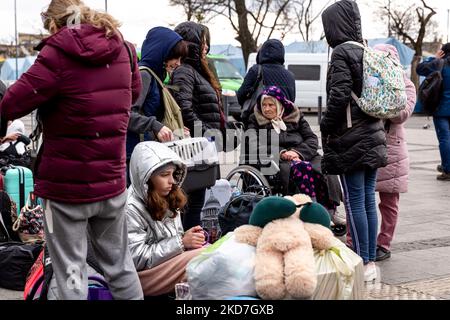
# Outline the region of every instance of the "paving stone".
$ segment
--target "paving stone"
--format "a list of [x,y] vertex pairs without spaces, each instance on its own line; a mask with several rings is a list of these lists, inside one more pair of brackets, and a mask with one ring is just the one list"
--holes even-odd
[[418,291],[410,288],[405,288],[400,286],[396,286],[383,283],[378,283],[374,284],[370,284],[366,285],[366,296],[368,300],[437,300],[438,298],[425,292]]

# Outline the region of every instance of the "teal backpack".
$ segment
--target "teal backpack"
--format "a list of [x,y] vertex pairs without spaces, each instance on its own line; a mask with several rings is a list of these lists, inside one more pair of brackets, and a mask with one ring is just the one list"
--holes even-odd
[[[357,42],[350,41],[346,43],[360,47],[364,49],[363,62],[363,83],[361,97],[352,92],[352,97],[363,112],[373,117],[381,119],[388,119],[397,117],[407,106],[407,100],[406,89],[404,79],[404,71],[402,65],[397,61],[391,57],[389,53],[377,51],[363,45]],[[350,104],[347,111],[347,118],[349,127],[351,127]]]

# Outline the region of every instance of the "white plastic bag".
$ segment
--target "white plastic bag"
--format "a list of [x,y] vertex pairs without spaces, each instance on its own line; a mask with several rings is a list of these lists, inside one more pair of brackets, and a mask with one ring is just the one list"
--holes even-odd
[[316,263],[316,269],[318,280],[317,287],[312,299],[317,300],[359,300],[364,298],[363,262],[361,258],[338,239],[331,250],[323,251],[314,250],[314,254]]
[[236,242],[233,232],[228,234],[206,249],[198,256],[191,260],[188,265],[186,271],[191,294],[193,300],[217,300],[224,299],[235,296],[256,296],[254,278],[255,256],[256,251],[255,247],[242,243]]

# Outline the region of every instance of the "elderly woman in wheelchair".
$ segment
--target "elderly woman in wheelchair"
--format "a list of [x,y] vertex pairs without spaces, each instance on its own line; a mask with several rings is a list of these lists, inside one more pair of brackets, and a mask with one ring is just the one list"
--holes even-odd
[[335,209],[340,203],[342,195],[339,182],[336,176],[324,176],[321,172],[321,157],[318,151],[318,137],[314,133],[298,108],[286,98],[278,87],[270,87],[265,89],[259,98],[253,113],[249,118],[248,129],[242,139],[240,164],[250,165],[260,171],[271,188],[272,194],[279,194],[283,195],[299,193],[307,194],[327,208],[333,217]]

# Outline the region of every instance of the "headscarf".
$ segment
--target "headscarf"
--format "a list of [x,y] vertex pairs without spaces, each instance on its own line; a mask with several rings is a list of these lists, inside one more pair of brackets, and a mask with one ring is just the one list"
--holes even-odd
[[[286,125],[282,119],[284,111],[284,108],[281,103],[277,99],[272,96],[263,94],[261,98],[261,110],[262,108],[262,104],[265,98],[272,100],[276,106],[276,110],[277,114],[276,117],[270,120],[272,125],[272,126],[277,133],[278,135],[282,131],[286,131],[287,129]],[[261,111],[264,117],[264,112],[262,109]]]
[[272,86],[265,89],[261,95],[259,100],[258,107],[259,111],[263,114],[262,109],[262,103],[265,98],[271,98],[274,100],[277,107],[277,116],[271,120],[272,125],[277,134],[280,134],[281,131],[286,131],[287,129],[286,125],[283,120],[283,116],[292,113],[295,107],[293,103],[285,97],[281,89],[275,86]]

